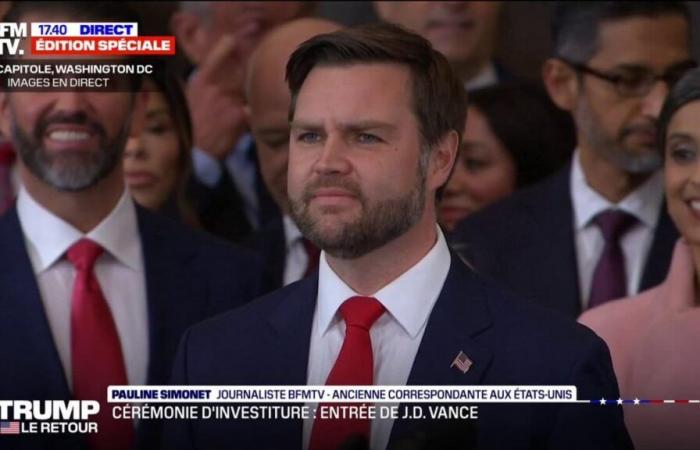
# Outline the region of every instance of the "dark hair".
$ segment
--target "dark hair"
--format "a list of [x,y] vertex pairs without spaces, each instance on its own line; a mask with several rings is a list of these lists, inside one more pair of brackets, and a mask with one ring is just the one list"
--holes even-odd
[[552,32],[555,56],[561,57],[573,62],[582,63],[588,62],[598,50],[598,33],[600,25],[606,22],[622,20],[635,17],[647,17],[654,18],[662,16],[675,15],[682,16],[688,24],[688,32],[690,33],[691,14],[685,2],[671,1],[643,2],[619,1],[577,1],[573,2],[558,2],[553,11]]
[[576,144],[575,126],[570,115],[555,106],[542,86],[532,83],[516,83],[507,85],[498,85],[471,91],[469,105],[474,107],[485,116],[490,128],[509,153],[515,163],[517,176],[516,184],[518,188],[534,183],[553,173],[567,162]]
[[687,72],[683,77],[672,89],[666,99],[659,117],[658,124],[658,149],[663,155],[664,151],[668,126],[674,114],[685,105],[692,102],[700,100],[700,68],[696,68]]
[[372,24],[337,31],[316,36],[301,44],[291,56],[286,67],[286,77],[291,93],[290,120],[293,118],[297,96],[306,78],[312,69],[317,66],[347,66],[355,64],[394,63],[406,66],[410,69],[413,88],[413,110],[419,124],[421,137],[425,148],[430,148],[439,142],[450,130],[455,130],[461,139],[464,127],[466,110],[466,95],[462,83],[453,72],[444,56],[432,48],[431,44],[424,38],[395,25],[387,24]]
[[187,186],[191,171],[191,149],[193,145],[192,125],[188,106],[181,80],[176,73],[168,63],[164,63],[145,79],[154,83],[157,92],[161,93],[165,99],[169,113],[173,120],[173,126],[177,135],[179,159],[177,181],[174,191],[163,206],[164,212],[171,213],[186,223],[196,228],[200,227],[191,199],[187,195]]

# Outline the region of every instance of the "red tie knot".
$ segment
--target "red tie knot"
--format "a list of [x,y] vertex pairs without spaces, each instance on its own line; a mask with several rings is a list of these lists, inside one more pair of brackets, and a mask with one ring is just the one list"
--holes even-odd
[[67,252],[67,258],[77,269],[82,270],[92,271],[95,261],[102,254],[103,249],[99,244],[87,239],[81,239],[70,247]]
[[347,327],[359,327],[368,331],[375,321],[384,313],[385,309],[383,305],[376,299],[372,297],[355,296],[348,299],[340,306],[340,311]]

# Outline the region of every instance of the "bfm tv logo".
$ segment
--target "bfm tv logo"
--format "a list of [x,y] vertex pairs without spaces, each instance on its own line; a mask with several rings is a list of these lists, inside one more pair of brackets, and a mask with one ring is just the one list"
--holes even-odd
[[100,409],[99,402],[90,400],[83,401],[75,400],[64,401],[52,400],[0,400],[0,419],[6,427],[0,434],[10,434],[7,429],[17,430],[11,434],[30,434],[77,433],[94,433],[98,431],[96,422],[89,422],[90,418],[98,413]]
[[21,38],[27,38],[27,23],[0,22],[0,55],[3,56],[7,55],[14,56],[24,54],[24,50],[20,49]]

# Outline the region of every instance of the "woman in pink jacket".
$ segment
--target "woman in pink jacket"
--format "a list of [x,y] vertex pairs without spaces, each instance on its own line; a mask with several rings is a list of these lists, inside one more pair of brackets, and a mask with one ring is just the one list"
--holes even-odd
[[[671,90],[659,118],[660,151],[664,152],[665,193],[669,212],[682,237],[677,242],[668,276],[661,285],[632,297],[607,303],[582,315],[579,321],[595,331],[608,343],[623,399],[700,399],[700,287],[698,283],[700,271],[700,69],[693,69]],[[691,450],[700,448],[700,404],[642,404],[638,405],[625,405],[625,420],[637,449]]]

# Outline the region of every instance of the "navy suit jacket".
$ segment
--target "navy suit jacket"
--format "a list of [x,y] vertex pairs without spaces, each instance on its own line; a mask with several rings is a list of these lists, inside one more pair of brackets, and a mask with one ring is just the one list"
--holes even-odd
[[[510,197],[470,216],[458,225],[451,238],[453,245],[476,270],[491,277],[519,295],[574,318],[581,314],[581,305],[574,231],[574,215],[570,187],[571,164],[562,170],[545,180],[527,189],[517,192]],[[663,204],[661,209],[652,244],[646,259],[639,288],[643,290],[656,286],[665,279],[678,233]]]
[[[169,380],[173,361],[179,340],[186,329],[194,323],[238,305],[258,295],[256,259],[245,252],[235,249],[226,243],[186,229],[180,224],[137,207],[138,226],[143,250],[149,319],[149,362],[147,380],[149,384],[166,384]],[[70,400],[71,393],[54,343],[24,240],[16,210],[12,209],[0,219],[0,343],[0,362],[0,400]],[[37,440],[25,435],[0,437],[0,447],[16,449],[83,449],[85,445],[80,435],[53,435]],[[143,421],[137,432],[137,448],[152,449],[158,446],[159,423]]]
[[[589,329],[529,303],[515,299],[469,269],[453,254],[449,274],[431,314],[408,380],[408,385],[526,385],[549,384],[576,385],[581,399],[619,398],[618,389],[606,344]],[[173,383],[199,385],[306,385],[310,336],[317,294],[318,276],[312,276],[274,292],[243,307],[194,326],[187,332],[179,349],[174,369]],[[481,404],[477,422],[462,421],[456,428],[438,431],[454,436],[451,448],[474,448],[470,441],[474,435],[479,449],[628,449],[631,444],[624,425],[621,408],[586,405],[507,405]],[[173,421],[166,424],[163,449],[189,450],[238,449],[300,449],[302,442],[302,420],[258,421],[219,420],[215,421]],[[389,448],[425,448],[412,445],[411,439],[440,428],[428,422],[397,420],[393,426]],[[465,374],[450,365],[461,350],[474,362]]]
[[284,275],[287,250],[282,217],[279,216],[266,224],[262,229],[255,233],[248,239],[240,244],[258,253],[262,262],[262,269],[260,273],[261,281],[261,294],[266,294],[282,287],[284,283]]

